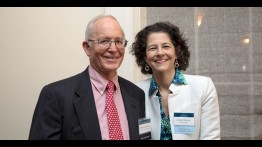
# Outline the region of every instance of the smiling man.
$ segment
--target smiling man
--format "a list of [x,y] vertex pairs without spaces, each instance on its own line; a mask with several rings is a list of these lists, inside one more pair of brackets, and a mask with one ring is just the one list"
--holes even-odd
[[112,15],[99,15],[91,20],[87,26],[85,39],[82,44],[83,48],[89,59],[90,65],[81,73],[66,79],[49,84],[43,88],[40,94],[38,102],[33,116],[29,139],[36,139],[40,140],[53,139],[69,140],[73,139],[82,140],[135,140],[139,139],[138,119],[145,117],[145,95],[143,91],[132,83],[117,75],[117,70],[120,66],[123,60],[127,43],[123,30],[117,20]]

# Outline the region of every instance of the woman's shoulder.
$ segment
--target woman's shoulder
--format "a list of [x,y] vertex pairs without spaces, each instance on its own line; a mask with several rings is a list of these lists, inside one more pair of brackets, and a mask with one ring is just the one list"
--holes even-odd
[[204,80],[202,79],[206,80],[211,78],[207,76],[197,75],[184,74],[185,78],[193,80]]
[[207,76],[197,75],[192,75],[184,74],[186,81],[190,84],[198,84],[198,85],[202,83],[203,84],[208,84],[206,83],[212,82],[213,83],[211,78]]

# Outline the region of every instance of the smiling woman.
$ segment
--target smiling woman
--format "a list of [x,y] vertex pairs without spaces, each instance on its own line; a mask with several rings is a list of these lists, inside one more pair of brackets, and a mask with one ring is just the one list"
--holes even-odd
[[174,64],[176,59],[177,59],[174,46],[173,45],[169,37],[166,33],[158,32],[160,33],[154,33],[150,34],[147,40],[148,46],[146,50],[146,58],[145,60],[148,65],[152,68],[154,68],[155,69],[151,69],[156,72],[156,75],[159,72],[163,72],[163,71],[172,73],[170,72],[173,72],[168,70],[174,70]]
[[[189,64],[189,59],[190,55],[187,44],[179,28],[170,22],[166,21],[167,22],[159,22],[147,26],[137,33],[136,37],[131,49],[132,54],[136,56],[136,61],[143,74],[149,74],[153,76],[136,84],[146,93],[146,117],[151,119],[151,132],[153,140],[171,140],[214,139],[220,139],[220,120],[218,100],[216,89],[210,77],[208,77],[193,75],[187,75],[182,73],[182,70],[186,70]],[[192,104],[194,104],[194,107],[186,107]]]

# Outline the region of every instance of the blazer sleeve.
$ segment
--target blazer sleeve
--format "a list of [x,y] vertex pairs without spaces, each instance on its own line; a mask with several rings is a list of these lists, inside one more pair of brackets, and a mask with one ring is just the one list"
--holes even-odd
[[46,139],[55,140],[60,139],[61,134],[62,122],[60,109],[58,103],[57,97],[55,93],[50,86],[46,86],[41,90],[39,98],[34,112],[31,126],[29,136],[29,140],[48,140]]
[[201,125],[201,130],[200,139],[203,140],[219,140],[220,138],[220,116],[218,100],[217,92],[215,87],[211,79],[211,78],[208,77],[207,84],[205,88],[205,92],[202,99],[202,106]]

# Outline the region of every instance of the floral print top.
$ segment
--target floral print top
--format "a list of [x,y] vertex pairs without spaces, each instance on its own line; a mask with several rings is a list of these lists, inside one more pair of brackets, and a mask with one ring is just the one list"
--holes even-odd
[[[170,120],[169,116],[170,115],[166,116],[162,108],[161,98],[162,100],[162,98],[157,85],[155,81],[154,76],[152,76],[150,86],[149,92],[149,96],[150,96],[155,92],[153,91],[157,91],[156,95],[158,98],[160,106],[161,120],[161,131],[160,140],[172,140],[172,134],[170,124]],[[186,85],[189,83],[187,83],[183,74],[179,69],[176,69],[175,75],[172,81],[173,84],[180,85]],[[172,93],[172,91],[169,92]]]

